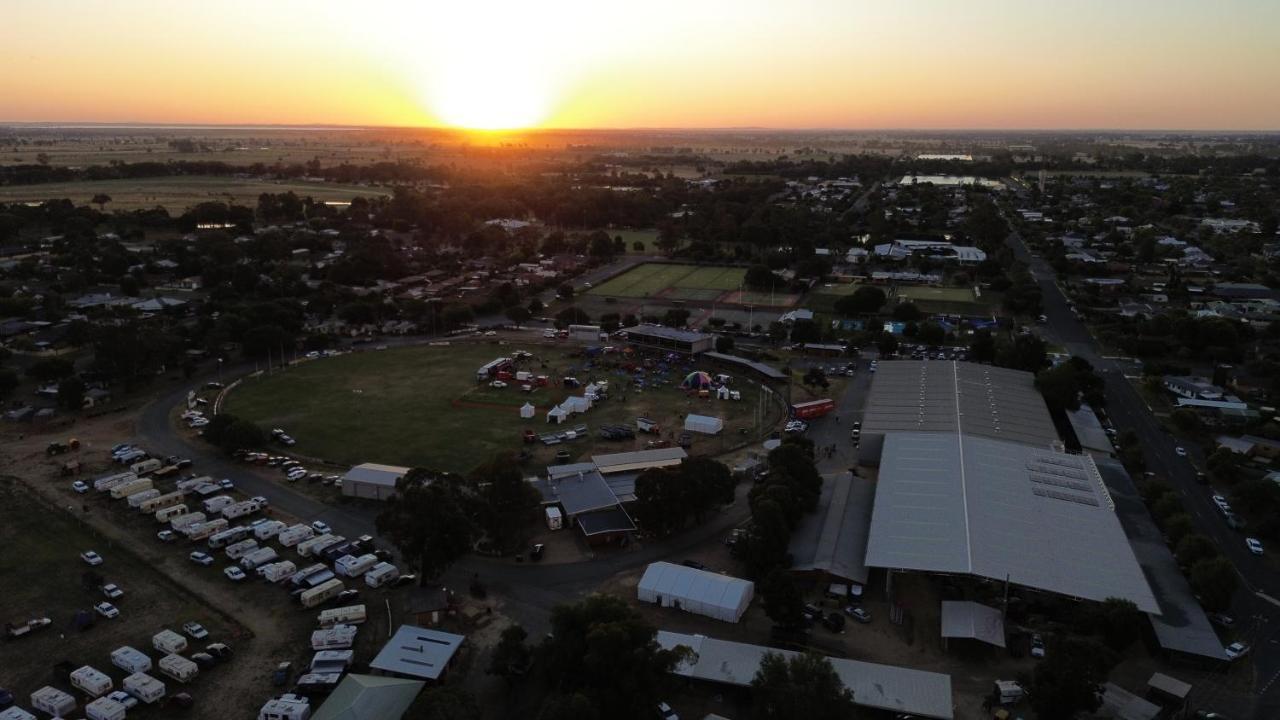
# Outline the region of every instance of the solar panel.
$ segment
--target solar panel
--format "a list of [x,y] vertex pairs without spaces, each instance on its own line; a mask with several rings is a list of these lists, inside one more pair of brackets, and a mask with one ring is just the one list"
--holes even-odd
[[1092,488],[1088,483],[1075,481],[1053,476],[1044,475],[1036,473],[1032,473],[1030,477],[1031,481],[1037,483],[1067,488],[1083,492],[1092,492]]
[[1071,494],[1045,488],[1035,487],[1032,492],[1038,496],[1056,499],[1096,507],[1100,506],[1099,501],[1093,497],[1088,497]]

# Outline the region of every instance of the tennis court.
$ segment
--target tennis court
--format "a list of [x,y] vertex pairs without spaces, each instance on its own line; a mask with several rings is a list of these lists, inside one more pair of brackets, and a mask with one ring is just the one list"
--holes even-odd
[[588,291],[589,295],[632,298],[655,297],[691,300],[715,300],[722,293],[739,288],[745,275],[745,268],[722,266],[703,266],[657,263],[645,263]]

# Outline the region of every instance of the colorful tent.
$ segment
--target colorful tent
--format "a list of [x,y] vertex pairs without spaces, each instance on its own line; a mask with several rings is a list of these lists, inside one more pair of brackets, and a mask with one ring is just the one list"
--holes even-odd
[[688,374],[680,386],[687,390],[698,390],[710,388],[713,384],[713,379],[708,373],[701,371],[696,371]]

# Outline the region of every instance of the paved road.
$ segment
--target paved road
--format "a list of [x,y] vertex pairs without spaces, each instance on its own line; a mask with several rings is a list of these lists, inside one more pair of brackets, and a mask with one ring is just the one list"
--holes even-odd
[[1202,467],[1205,458],[1198,447],[1187,447],[1188,458],[1177,455],[1178,441],[1164,430],[1125,374],[1135,374],[1133,364],[1102,356],[1091,334],[1075,315],[1056,278],[1055,272],[1043,259],[1032,257],[1022,238],[1015,232],[1006,239],[1018,259],[1027,264],[1041,289],[1048,330],[1073,355],[1087,359],[1104,378],[1107,412],[1116,428],[1135,431],[1143,448],[1147,469],[1167,480],[1180,493],[1199,530],[1216,542],[1236,569],[1242,580],[1242,590],[1237,595],[1232,611],[1243,629],[1244,639],[1254,647],[1255,689],[1260,697],[1254,712],[1256,718],[1280,718],[1280,631],[1280,579],[1280,575],[1262,559],[1249,553],[1244,544],[1244,537],[1227,526],[1211,500],[1212,489],[1196,482],[1197,464]]

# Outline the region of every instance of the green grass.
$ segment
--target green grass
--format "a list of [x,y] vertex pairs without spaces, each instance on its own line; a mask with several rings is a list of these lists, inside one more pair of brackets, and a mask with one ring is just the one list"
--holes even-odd
[[254,206],[260,194],[293,192],[302,197],[310,196],[318,201],[348,201],[357,196],[373,197],[391,195],[387,190],[348,185],[295,181],[269,181],[228,177],[183,176],[176,177],[38,184],[0,187],[0,202],[31,202],[67,198],[78,204],[88,204],[96,194],[104,193],[113,199],[105,207],[106,211],[144,209],[162,206],[174,216],[201,202],[218,201]]
[[[293,449],[303,455],[344,464],[378,462],[464,472],[502,452],[525,448],[519,435],[527,427],[541,433],[555,428],[544,421],[548,408],[577,392],[555,386],[525,394],[517,388],[494,389],[475,383],[475,369],[498,356],[509,356],[516,347],[491,344],[460,344],[360,352],[300,364],[283,372],[248,380],[229,395],[225,411],[271,427],[283,427],[299,441]],[[569,348],[528,347],[537,357],[524,368],[557,381],[567,375],[611,381],[610,399],[583,415],[572,418],[560,429],[586,423],[593,431],[603,424],[633,424],[636,415],[651,417],[666,427],[678,427],[680,414],[695,412],[725,417],[727,435],[752,424],[754,386],[746,385],[742,403],[689,398],[677,386],[688,370],[671,370],[665,386],[635,392],[616,368],[582,369],[583,359],[569,357]],[[617,452],[640,448],[647,438],[630,443],[583,440],[550,447],[531,445],[535,465],[551,462],[557,450],[566,449],[577,458],[596,452]],[[527,400],[538,408],[533,420],[521,420],[517,409]],[[721,440],[697,440],[694,450],[704,443],[710,451]]]
[[726,292],[736,290],[741,286],[746,271],[742,268],[719,266],[701,266],[655,263],[645,263],[590,290],[588,294],[600,296],[634,298],[655,297],[665,291],[670,293],[664,296],[676,299],[688,299],[711,300]]
[[850,283],[846,284],[835,284],[828,286],[821,286],[810,293],[806,302],[806,307],[816,312],[822,312],[829,313],[834,311],[835,304],[841,298],[852,294],[861,286],[857,283]]
[[944,288],[925,286],[898,286],[895,290],[898,301],[911,301],[923,312],[930,314],[981,315],[990,314],[1000,303],[1000,296],[984,292],[981,297],[976,297],[971,288]]

